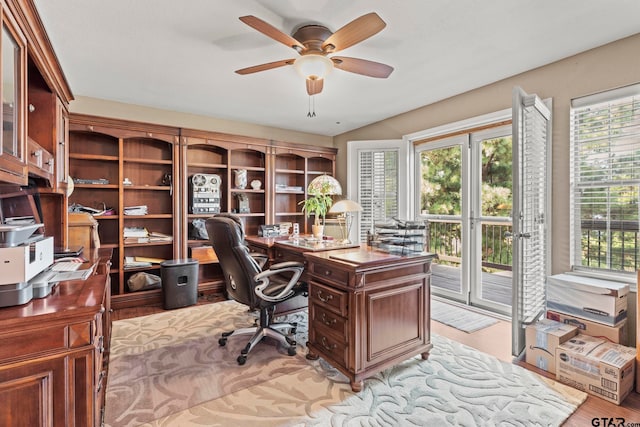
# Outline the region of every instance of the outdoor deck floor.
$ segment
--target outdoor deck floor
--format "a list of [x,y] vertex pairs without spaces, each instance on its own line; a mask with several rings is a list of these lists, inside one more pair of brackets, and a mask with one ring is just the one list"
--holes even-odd
[[[486,300],[500,303],[511,306],[512,302],[512,285],[511,272],[507,271],[502,273],[482,273],[482,298]],[[431,283],[432,287],[438,287],[456,292],[460,292],[461,287],[460,280],[460,269],[452,266],[441,265],[434,263],[432,266],[432,272]]]

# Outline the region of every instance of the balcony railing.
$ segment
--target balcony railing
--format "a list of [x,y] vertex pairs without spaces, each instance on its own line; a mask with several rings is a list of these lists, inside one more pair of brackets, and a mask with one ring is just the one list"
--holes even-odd
[[582,266],[632,272],[640,269],[640,221],[629,221],[583,220],[581,226]]
[[[512,271],[512,243],[511,238],[512,228],[511,224],[502,222],[482,221],[482,266],[487,268],[505,271]],[[438,254],[440,262],[456,265],[461,263],[462,250],[461,227],[460,221],[452,220],[428,219],[427,224],[427,251]]]

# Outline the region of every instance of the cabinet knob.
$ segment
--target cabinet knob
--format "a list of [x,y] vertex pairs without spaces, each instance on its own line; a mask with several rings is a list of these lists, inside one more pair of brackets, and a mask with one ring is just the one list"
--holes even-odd
[[36,151],[32,151],[31,154],[34,157],[38,158],[42,155],[42,151],[40,150],[34,150]]
[[55,159],[51,158],[46,162],[44,163],[49,166],[53,166],[54,164],[54,160]]
[[59,145],[61,146],[65,146],[66,145],[65,141],[59,141]]

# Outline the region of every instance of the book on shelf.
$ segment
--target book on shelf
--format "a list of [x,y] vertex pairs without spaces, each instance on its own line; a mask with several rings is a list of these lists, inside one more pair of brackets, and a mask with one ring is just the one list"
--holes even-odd
[[172,241],[173,237],[170,235],[165,234],[160,232],[153,231],[148,234],[149,241]]
[[145,267],[149,267],[153,264],[152,263],[148,261],[136,261],[135,257],[131,256],[127,256],[125,257],[124,266],[126,268],[134,268]]
[[147,215],[148,213],[148,209],[147,205],[140,205],[138,206],[130,206],[124,207],[123,211],[124,215]]
[[162,258],[149,257],[139,256],[135,256],[134,258],[134,262],[140,263],[144,263],[159,264],[167,260]]
[[124,240],[124,244],[133,244],[148,243],[150,242],[149,237],[125,237]]
[[124,227],[123,232],[123,236],[126,240],[126,238],[142,237],[148,237],[149,235],[149,231],[144,227]]

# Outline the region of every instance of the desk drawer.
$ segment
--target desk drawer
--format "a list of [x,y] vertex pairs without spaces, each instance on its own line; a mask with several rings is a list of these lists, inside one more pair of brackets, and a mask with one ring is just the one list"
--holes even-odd
[[341,342],[329,334],[325,334],[320,330],[315,330],[314,343],[321,353],[335,360],[340,365],[348,368],[347,363],[347,352],[348,348],[346,344]]
[[68,329],[67,325],[56,325],[58,326],[45,327],[35,330],[26,331],[22,333],[8,335],[0,338],[0,361],[4,360],[33,355],[38,353],[63,350],[68,348]]
[[330,329],[336,332],[338,336],[343,337],[343,343],[348,343],[347,335],[348,331],[346,318],[343,317],[316,304],[313,307],[311,313],[313,324],[322,327]]
[[346,271],[323,265],[322,264],[312,263],[309,267],[310,273],[316,275],[320,280],[329,282],[334,283],[341,286],[347,286],[349,278],[349,273]]
[[315,281],[311,281],[309,288],[309,294],[310,304],[321,306],[337,313],[342,316],[346,316],[347,314],[348,297],[347,293],[342,291],[325,286]]

